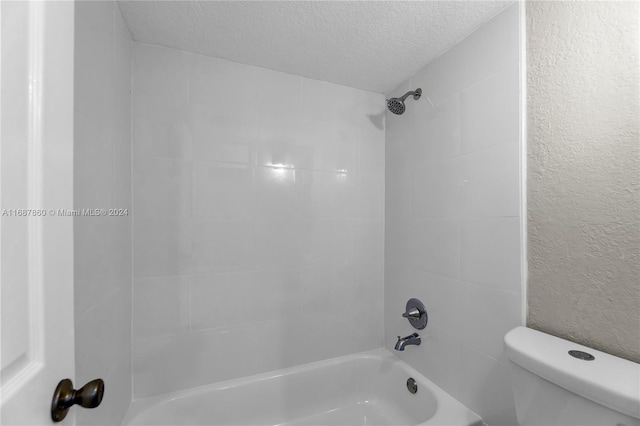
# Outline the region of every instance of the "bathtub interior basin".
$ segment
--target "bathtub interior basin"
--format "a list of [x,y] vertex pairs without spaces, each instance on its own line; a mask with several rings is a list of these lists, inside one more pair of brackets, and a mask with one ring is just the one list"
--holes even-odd
[[[244,378],[134,401],[128,411],[123,423],[127,426],[158,425],[316,425],[429,425],[482,426],[482,419],[386,349],[378,349],[373,351],[355,354]],[[413,377],[418,387],[416,394],[409,392],[406,381]]]

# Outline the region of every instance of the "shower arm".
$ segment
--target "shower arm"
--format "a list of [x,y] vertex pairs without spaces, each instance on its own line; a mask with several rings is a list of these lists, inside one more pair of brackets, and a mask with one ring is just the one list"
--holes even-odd
[[410,91],[403,95],[402,99],[404,100],[410,95],[412,95],[415,101],[416,100],[420,99],[422,93],[422,89],[419,88],[414,91]]
[[[422,93],[422,89],[419,88],[414,91],[409,91],[402,96],[398,98],[395,98],[399,100],[400,101],[404,102],[408,96],[412,95],[415,101],[416,100],[420,99]],[[394,98],[393,98],[390,99],[394,99]]]

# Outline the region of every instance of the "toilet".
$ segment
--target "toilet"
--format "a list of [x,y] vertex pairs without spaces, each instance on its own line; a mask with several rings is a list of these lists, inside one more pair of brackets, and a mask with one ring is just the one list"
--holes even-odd
[[554,426],[640,426],[640,364],[573,343],[526,327],[517,327],[507,333],[504,340],[506,354],[511,362],[512,382],[519,425]]

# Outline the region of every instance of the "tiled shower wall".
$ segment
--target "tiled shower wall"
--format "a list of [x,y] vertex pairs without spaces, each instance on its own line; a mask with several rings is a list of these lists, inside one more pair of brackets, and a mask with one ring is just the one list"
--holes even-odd
[[74,217],[74,265],[75,285],[74,292],[76,372],[74,384],[78,387],[95,378],[102,378],[105,382],[106,393],[101,406],[92,410],[77,410],[78,425],[120,424],[131,399],[131,301],[132,297],[131,158],[131,56],[132,42],[117,5],[114,1],[77,1],[75,5],[74,135],[74,209],[128,209],[128,215],[81,217]]
[[522,324],[521,299],[521,265],[519,167],[520,149],[519,126],[519,4],[514,4],[388,94],[395,97],[421,86],[424,96],[418,101],[407,99],[407,113],[398,117],[387,112],[386,147],[385,334],[387,348],[392,348],[398,335],[406,335],[415,331],[401,315],[409,298],[416,297],[423,301],[429,314],[429,325],[421,333],[422,346],[410,346],[398,355],[481,416],[488,425],[512,425],[517,424],[507,361],[503,353],[503,337],[508,330]]
[[135,399],[379,347],[383,336],[384,99],[382,95],[152,45],[135,43],[133,59],[134,239],[133,359]]

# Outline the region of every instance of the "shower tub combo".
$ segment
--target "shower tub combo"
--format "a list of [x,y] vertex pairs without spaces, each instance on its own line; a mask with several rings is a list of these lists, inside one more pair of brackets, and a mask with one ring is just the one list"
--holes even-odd
[[378,349],[373,351],[350,355],[244,378],[134,401],[122,423],[127,426],[159,425],[397,425],[482,426],[482,419],[415,370],[385,349]]

